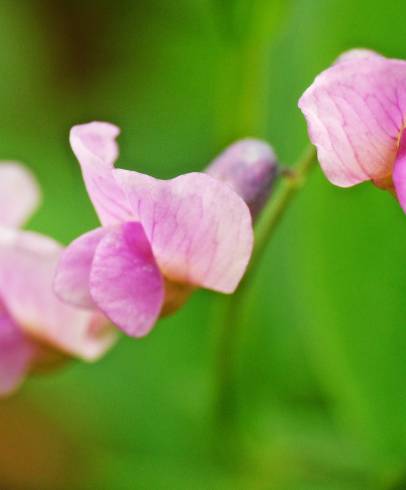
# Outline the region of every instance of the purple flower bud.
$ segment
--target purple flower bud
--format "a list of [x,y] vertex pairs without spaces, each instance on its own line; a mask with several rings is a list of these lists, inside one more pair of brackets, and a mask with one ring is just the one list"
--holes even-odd
[[213,177],[226,183],[232,187],[244,200],[250,209],[253,219],[257,216],[264,206],[271,191],[273,182],[277,174],[277,158],[271,146],[264,141],[253,139],[245,139],[236,142],[227,148],[207,167],[206,172]]

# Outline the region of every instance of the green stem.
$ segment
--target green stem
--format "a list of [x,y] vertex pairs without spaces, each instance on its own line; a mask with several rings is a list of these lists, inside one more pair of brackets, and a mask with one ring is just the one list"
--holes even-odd
[[[247,272],[238,289],[234,295],[227,297],[224,311],[221,317],[217,363],[217,388],[215,404],[215,416],[220,429],[229,436],[233,431],[236,421],[236,400],[235,368],[237,361],[238,348],[241,331],[245,321],[244,316],[244,309],[246,297],[264,253],[278,225],[288,208],[290,203],[305,183],[308,176],[316,161],[316,153],[314,147],[309,147],[295,165],[282,174],[279,188],[263,211],[256,230],[256,238],[252,258]],[[232,449],[236,449],[235,441],[231,441]],[[225,446],[226,451],[231,450]]]
[[311,144],[304,152],[301,157],[294,166],[288,169],[282,176],[282,181],[279,188],[262,213],[261,218],[257,226],[254,249],[249,268],[245,277],[244,282],[248,282],[251,276],[255,273],[257,266],[261,259],[266,248],[287,208],[297,193],[304,185],[311,170],[316,162],[316,150]]

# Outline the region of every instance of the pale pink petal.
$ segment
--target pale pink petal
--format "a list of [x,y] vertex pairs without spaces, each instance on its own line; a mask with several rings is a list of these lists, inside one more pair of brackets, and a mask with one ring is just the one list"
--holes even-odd
[[92,122],[92,123],[75,126],[70,131],[70,142],[73,150],[80,164],[87,190],[100,220],[103,225],[109,225],[131,220],[131,211],[128,205],[124,194],[115,181],[112,172],[113,167],[118,154],[118,147],[115,140],[119,133],[119,128],[111,124],[102,122]]
[[399,146],[393,172],[393,182],[398,200],[406,214],[406,133],[405,129],[402,133],[399,143]]
[[30,171],[20,164],[11,162],[0,163],[0,226],[19,227],[28,219],[38,206],[40,198],[40,193],[39,188],[33,176]]
[[120,328],[130,336],[139,337],[148,333],[158,318],[163,304],[164,296],[164,285],[163,278],[156,263],[149,242],[140,223],[128,222],[110,231],[101,241],[97,247],[92,266],[90,278],[90,291],[95,302],[102,311]]
[[277,159],[271,146],[267,143],[263,141],[254,139],[245,139],[236,142],[228,147],[207,167],[206,172],[213,177],[231,186],[238,195],[245,201],[254,217],[258,214],[263,207],[270,193],[272,185],[277,173]]
[[110,346],[115,338],[113,329],[107,325],[107,320],[99,315],[75,308],[67,305],[57,298],[53,290],[53,279],[62,248],[59,244],[47,237],[34,233],[8,229],[0,229],[0,296],[10,314],[22,329],[32,337],[58,348],[68,353],[90,360],[101,356]]
[[0,300],[0,397],[8,395],[16,389],[23,380],[29,369],[32,361],[35,355],[35,347],[25,336],[19,327],[13,320]]
[[336,59],[335,63],[338,63],[363,59],[368,58],[374,58],[385,59],[383,56],[372,50],[364,48],[354,48],[343,53]]
[[299,101],[299,105],[307,120],[310,138],[317,148],[319,161],[328,179],[336,185],[347,187],[366,180],[373,180],[377,184],[390,178],[397,148],[398,137],[403,125],[406,112],[406,62],[397,60],[377,56],[357,56],[338,63],[321,73]]
[[89,287],[90,272],[96,248],[99,243],[108,231],[108,228],[98,228],[83,235],[72,242],[62,253],[57,269],[54,282],[54,289],[59,298],[70,304],[87,308],[91,308],[95,307],[93,299],[90,294]]
[[242,199],[228,186],[205,174],[195,173],[186,174],[167,181],[160,180],[135,172],[123,170],[115,170],[116,178],[126,193],[134,214],[141,223],[151,244],[154,255],[163,274],[172,281],[191,284],[227,293],[234,292],[246,268],[251,254],[253,239],[252,223],[249,209]]

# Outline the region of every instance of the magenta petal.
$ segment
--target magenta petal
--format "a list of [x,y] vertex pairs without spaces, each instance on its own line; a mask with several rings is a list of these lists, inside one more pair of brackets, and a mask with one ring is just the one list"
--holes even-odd
[[89,308],[93,308],[95,305],[89,290],[89,286],[90,272],[96,248],[101,240],[108,232],[108,228],[99,228],[81,236],[75,240],[63,251],[58,265],[54,283],[54,288],[57,295],[64,301],[73,305]]
[[150,245],[141,224],[134,222],[128,222],[110,231],[101,241],[96,250],[90,276],[90,289],[92,297],[99,308],[121,329],[130,336],[139,337],[148,333],[158,318],[161,310],[164,298],[164,288],[163,279],[152,253]]
[[141,223],[152,246],[154,255],[164,276],[175,282],[186,283],[228,293],[234,292],[246,268],[252,251],[253,233],[250,212],[243,200],[227,185],[205,174],[197,173],[186,174],[167,181],[160,180],[135,172],[123,170],[115,170],[117,178],[126,193],[134,214]]
[[97,122],[75,126],[71,129],[70,142],[73,150],[81,166],[83,177],[90,197],[100,220],[103,225],[109,225],[131,220],[131,211],[126,201],[125,195],[115,181],[112,172],[118,153],[118,147],[115,139],[119,133],[119,128],[109,123]]
[[26,338],[19,327],[10,316],[0,301],[0,397],[9,394],[17,388],[25,376],[30,366],[30,364],[35,354],[35,347]]
[[403,129],[399,143],[398,151],[393,171],[393,181],[397,197],[401,206],[406,214],[406,131]]
[[90,360],[100,357],[111,345],[115,339],[114,331],[108,324],[106,319],[100,315],[75,308],[67,305],[57,298],[53,290],[53,280],[62,248],[59,244],[47,237],[34,233],[24,231],[0,228],[0,296],[7,310],[23,331],[38,340],[47,343],[68,353]]
[[378,183],[390,178],[397,148],[398,136],[402,128],[406,113],[406,62],[363,53],[357,56],[350,55],[319,75],[299,100],[299,105],[307,120],[310,139],[317,147],[319,161],[328,179],[336,185],[347,187],[366,180],[372,180]]
[[40,198],[40,192],[37,184],[32,174],[26,168],[19,164],[15,163],[0,163],[0,226],[17,227],[21,226],[37,208]]

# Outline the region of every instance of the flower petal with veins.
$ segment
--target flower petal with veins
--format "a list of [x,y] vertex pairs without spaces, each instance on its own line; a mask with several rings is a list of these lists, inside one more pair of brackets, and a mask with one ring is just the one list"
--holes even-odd
[[57,269],[54,282],[54,288],[57,295],[64,301],[70,304],[86,308],[94,308],[95,304],[89,290],[90,273],[96,248],[102,239],[108,232],[108,228],[98,228],[80,236],[75,240],[62,252]]
[[114,170],[116,179],[124,191],[131,206],[133,214],[143,226],[158,264],[164,276],[173,281],[207,288],[226,293],[234,292],[246,268],[251,254],[253,242],[252,222],[248,207],[240,197],[228,186],[205,174],[199,173],[190,173],[165,181],[132,171]]
[[158,318],[164,301],[164,283],[163,278],[156,263],[148,240],[140,223],[128,222],[109,231],[97,246],[90,274],[90,292],[97,306],[120,328],[130,336],[139,337],[148,333]]
[[57,263],[62,249],[58,243],[51,239],[35,233],[10,229],[0,228],[0,297],[11,316],[26,333],[42,342],[56,346],[65,352],[90,360],[98,358],[108,349],[115,339],[114,330],[107,325],[107,321],[101,315],[80,310],[67,305],[61,301],[55,296],[52,286]]
[[131,210],[126,201],[126,197],[120,187],[115,181],[112,172],[113,167],[118,155],[118,147],[115,139],[120,132],[119,128],[109,123],[99,122],[92,123],[75,126],[70,131],[70,142],[73,150],[80,164],[88,193],[102,224],[106,226],[131,220]]
[[363,51],[356,56],[350,53],[339,59],[337,63],[320,74],[302,96],[298,104],[307,119],[310,139],[317,147],[319,161],[328,179],[335,184],[344,188],[370,179],[383,188],[389,186],[399,138],[406,117],[406,61],[389,59]]
[[8,162],[0,163],[0,226],[17,227],[21,226],[31,215],[36,209],[40,200],[40,193],[39,188],[32,174],[24,167],[18,163]]

